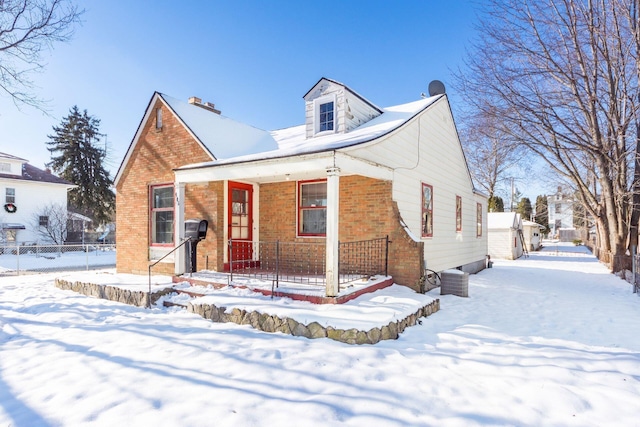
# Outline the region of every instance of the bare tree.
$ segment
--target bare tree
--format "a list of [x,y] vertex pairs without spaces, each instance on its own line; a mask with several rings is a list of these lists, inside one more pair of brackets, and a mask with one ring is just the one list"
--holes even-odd
[[79,23],[81,12],[68,0],[0,0],[0,90],[13,99],[16,104],[26,104],[42,109],[42,102],[34,93],[34,84],[30,77],[33,72],[40,71],[44,66],[42,56],[43,51],[49,48],[53,42],[63,42],[69,40],[72,34],[74,24]]
[[461,136],[464,150],[474,182],[478,184],[487,194],[491,198],[495,196],[498,191],[498,186],[510,180],[513,176],[513,171],[525,159],[525,151],[522,146],[511,143],[511,139],[501,131],[499,124],[494,123],[495,119],[494,115],[488,115],[479,110],[475,110],[471,113],[465,114],[462,122],[465,126],[461,128]]
[[561,176],[573,183],[586,210],[595,220],[599,237],[599,251],[612,254],[612,267],[616,271],[623,267],[619,263],[627,248],[632,210],[633,170],[636,156],[639,100],[638,69],[637,0],[491,0],[480,27],[480,36],[468,61],[468,73],[463,76],[465,92],[475,94],[466,98],[480,111],[494,117],[503,132],[541,157]]
[[52,203],[37,209],[32,218],[32,227],[43,240],[58,245],[63,245],[67,235],[69,221],[70,217],[66,207],[60,204]]

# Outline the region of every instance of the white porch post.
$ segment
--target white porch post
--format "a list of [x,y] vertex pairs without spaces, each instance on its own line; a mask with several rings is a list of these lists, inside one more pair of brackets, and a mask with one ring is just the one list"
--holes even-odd
[[[179,245],[184,238],[185,233],[184,229],[185,213],[185,183],[175,182],[175,211],[174,234],[174,244]],[[176,275],[182,275],[185,271],[185,246],[181,246],[174,254],[174,271]]]
[[337,296],[339,287],[339,272],[338,239],[339,211],[339,175],[340,169],[336,167],[327,168],[327,198],[326,221],[326,296]]

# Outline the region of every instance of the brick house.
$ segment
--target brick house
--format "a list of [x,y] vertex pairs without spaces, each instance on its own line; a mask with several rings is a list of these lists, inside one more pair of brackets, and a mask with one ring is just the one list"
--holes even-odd
[[[208,220],[208,237],[198,244],[197,267],[208,270],[228,271],[238,259],[250,265],[266,264],[258,247],[272,241],[284,244],[314,244],[323,248],[314,259],[322,265],[328,297],[336,294],[341,273],[354,260],[345,260],[345,244],[389,239],[385,252],[387,273],[395,282],[421,291],[425,269],[436,271],[455,268],[474,273],[484,268],[487,252],[486,197],[474,189],[445,93],[382,109],[339,82],[322,77],[304,96],[305,124],[295,127],[268,132],[225,118],[213,105],[192,97],[188,104],[157,92],[152,96],[141,122],[115,178],[117,212],[118,272],[146,274],[149,261],[160,259],[184,239],[184,219],[195,218]],[[156,270],[166,274],[185,273],[185,252],[180,248],[162,261]],[[357,245],[347,250],[357,254]],[[368,259],[368,252],[359,257]]]

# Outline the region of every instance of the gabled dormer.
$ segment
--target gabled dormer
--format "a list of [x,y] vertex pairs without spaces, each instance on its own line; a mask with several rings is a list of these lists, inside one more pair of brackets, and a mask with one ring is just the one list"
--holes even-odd
[[23,173],[23,166],[27,161],[27,160],[8,154],[4,153],[0,153],[0,174],[5,175],[21,177]]
[[336,133],[346,133],[382,114],[382,110],[343,84],[327,78],[322,78],[304,95],[305,105],[306,138]]

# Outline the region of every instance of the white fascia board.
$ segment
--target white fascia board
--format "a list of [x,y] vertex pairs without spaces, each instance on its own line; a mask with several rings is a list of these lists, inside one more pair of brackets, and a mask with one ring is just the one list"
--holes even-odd
[[198,183],[225,180],[243,180],[261,182],[274,182],[283,181],[288,178],[292,180],[325,177],[328,168],[339,167],[341,175],[352,175],[356,174],[378,179],[389,180],[393,179],[393,171],[389,168],[358,158],[338,152],[325,152],[307,156],[300,156],[284,159],[266,159],[262,161],[256,161],[188,169],[180,169],[175,171],[175,178],[177,183]]

